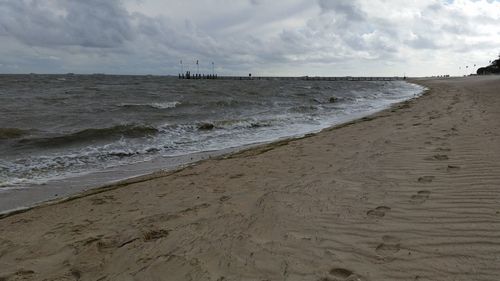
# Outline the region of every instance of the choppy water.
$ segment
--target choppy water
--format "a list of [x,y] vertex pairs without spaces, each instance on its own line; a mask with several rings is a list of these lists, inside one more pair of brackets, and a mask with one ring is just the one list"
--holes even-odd
[[159,157],[184,155],[192,153],[222,149],[298,135],[319,130],[355,116],[385,108],[389,105],[419,95],[423,89],[419,86],[399,81],[362,82],[346,81],[271,81],[179,80],[174,78],[147,76],[61,75],[2,75],[0,79],[0,187],[23,187],[121,165],[149,161]]

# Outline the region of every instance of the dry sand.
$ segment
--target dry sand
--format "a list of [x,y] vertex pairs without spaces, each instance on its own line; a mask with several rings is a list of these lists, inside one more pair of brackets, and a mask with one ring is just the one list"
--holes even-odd
[[422,97],[364,119],[302,139],[282,142],[250,150],[222,160],[210,160],[174,173],[126,185],[106,191],[8,216],[0,220],[0,280],[325,280],[500,280],[500,77],[476,77],[464,79],[432,80],[416,81],[433,89]]

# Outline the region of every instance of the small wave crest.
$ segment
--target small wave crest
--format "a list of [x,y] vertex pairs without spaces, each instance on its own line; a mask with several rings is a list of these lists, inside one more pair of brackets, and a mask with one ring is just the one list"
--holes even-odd
[[155,103],[150,104],[150,106],[155,108],[162,109],[174,108],[181,103],[177,101],[172,101],[174,102]]
[[313,112],[318,110],[318,107],[313,105],[299,105],[301,106],[296,106],[289,109],[290,112],[299,113],[308,113]]
[[123,164],[132,163],[135,161],[143,161],[145,156],[156,153],[160,149],[153,147],[134,147],[122,140],[117,143],[103,146],[89,146],[71,153],[66,153],[38,156],[32,156],[9,161],[4,161],[0,159],[0,188],[29,184],[38,184],[43,183],[49,180],[90,171],[95,171]]
[[271,120],[264,120],[244,119],[237,119],[233,120],[222,120],[213,122],[216,128],[220,128],[228,130],[241,129],[257,128],[264,127],[268,127],[273,125]]
[[200,122],[181,124],[168,124],[164,125],[159,128],[159,133],[162,134],[170,134],[168,133],[180,134],[188,132],[204,131],[219,130],[224,130],[228,131],[242,129],[248,129],[265,127],[269,127],[275,125],[276,120],[267,120],[245,119],[228,119],[226,120],[219,120]]
[[15,128],[0,128],[0,140],[5,139],[12,139],[19,138],[27,134],[29,134],[30,133],[26,130]]
[[142,107],[146,107],[158,109],[167,109],[174,108],[181,104],[181,102],[177,101],[174,101],[170,102],[165,102],[145,103],[124,103],[117,106],[125,108]]
[[133,125],[129,124],[130,125],[118,125],[106,128],[97,128],[87,129],[59,136],[42,138],[35,138],[21,139],[18,144],[25,145],[30,145],[43,147],[52,146],[57,146],[103,140],[123,137],[134,138],[144,137],[154,135],[158,133],[158,129],[150,126]]

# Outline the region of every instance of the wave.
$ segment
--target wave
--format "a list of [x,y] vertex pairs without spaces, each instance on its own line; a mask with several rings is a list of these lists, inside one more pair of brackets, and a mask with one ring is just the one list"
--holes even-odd
[[220,107],[235,107],[247,104],[249,103],[233,99],[229,99],[227,100],[221,100],[213,102],[207,103],[209,106]]
[[181,102],[177,101],[174,101],[170,102],[166,102],[146,103],[140,103],[136,104],[132,103],[124,103],[117,106],[127,108],[134,107],[148,107],[158,109],[167,109],[174,108],[181,104]]
[[167,102],[141,103],[122,103],[118,105],[118,107],[125,108],[147,108],[160,109],[160,110],[177,108],[182,107],[203,107],[208,109],[223,108],[249,107],[255,105],[261,105],[261,103],[247,100],[241,100],[230,99],[226,100],[207,101],[205,102],[193,100],[194,101],[187,101],[181,102],[177,101]]
[[0,140],[5,139],[12,139],[19,138],[29,133],[29,131],[21,129],[15,128],[0,128]]
[[177,107],[180,103],[181,102],[175,101],[171,102],[155,103],[150,104],[151,107],[161,109],[173,108]]
[[207,124],[213,124],[215,128],[223,129],[227,130],[244,129],[248,129],[265,127],[269,127],[273,125],[272,120],[265,120],[243,119],[237,119],[233,120],[220,120],[209,123]]
[[131,147],[115,143],[113,147],[107,146],[89,146],[72,153],[64,153],[41,156],[36,156],[18,159],[11,161],[4,161],[0,159],[0,188],[20,185],[33,184],[40,184],[52,179],[63,178],[69,175],[95,171],[123,164],[129,164],[142,161],[144,156],[154,154],[160,150],[154,147]]
[[318,110],[318,108],[317,106],[309,105],[299,105],[301,106],[296,106],[289,109],[290,112],[297,113],[307,113],[314,112]]
[[132,125],[118,125],[106,128],[97,128],[87,129],[80,131],[59,136],[42,138],[37,138],[21,139],[18,144],[25,145],[39,146],[43,147],[67,145],[108,139],[113,138],[127,137],[128,138],[136,138],[150,136],[154,135],[158,133],[158,129],[150,126]]
[[[101,85],[107,89],[99,96],[82,88],[66,89],[42,96],[38,103],[52,106],[57,102],[68,102],[68,107],[61,107],[61,114],[55,109],[50,121],[74,111],[73,104],[85,104],[90,110],[83,120],[76,114],[67,120],[61,119],[61,128],[72,128],[66,132],[54,131],[52,126],[38,127],[26,131],[12,128],[0,128],[0,153],[7,152],[6,157],[0,157],[0,186],[28,185],[28,181],[34,182],[57,178],[63,178],[90,171],[101,171],[106,168],[149,161],[158,157],[171,157],[244,145],[312,132],[350,116],[374,109],[366,107],[373,104],[379,107],[409,95],[405,91],[411,91],[412,87],[383,86],[379,83],[372,87],[362,87],[355,83],[314,83],[297,86],[295,82],[266,82],[266,88],[252,87],[236,84],[232,87],[229,82],[214,88],[216,84],[206,86],[196,83],[195,87],[182,83],[173,91],[176,95],[168,96],[163,93],[151,95],[136,95],[148,90],[143,88],[122,94],[122,89],[135,83],[116,83],[119,88],[112,92],[107,83]],[[104,128],[92,128],[83,122],[88,116],[93,123],[100,119]],[[129,125],[113,125],[122,122]],[[68,127],[75,123],[79,127]],[[68,94],[61,93],[68,90]]]
[[219,121],[207,122],[203,122],[196,125],[197,129],[201,131],[207,131],[215,129],[233,130],[242,129],[251,129],[265,127],[269,127],[273,125],[270,121],[265,121],[243,120],[217,120]]
[[198,131],[227,130],[249,129],[267,127],[273,126],[278,124],[276,120],[265,120],[243,119],[236,119],[232,120],[218,120],[199,122],[180,124],[167,124],[159,127],[159,135],[167,135],[173,133],[177,135],[181,134],[190,133]]

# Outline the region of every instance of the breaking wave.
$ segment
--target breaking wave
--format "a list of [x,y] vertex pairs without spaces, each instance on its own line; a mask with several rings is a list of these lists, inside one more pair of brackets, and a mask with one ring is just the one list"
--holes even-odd
[[155,128],[150,126],[132,125],[117,125],[106,128],[95,128],[82,130],[77,132],[73,132],[68,134],[51,137],[39,138],[26,138],[18,141],[19,145],[27,145],[43,147],[52,146],[61,146],[79,143],[83,143],[101,140],[114,139],[122,137],[133,138],[137,138],[155,135],[159,131]]

